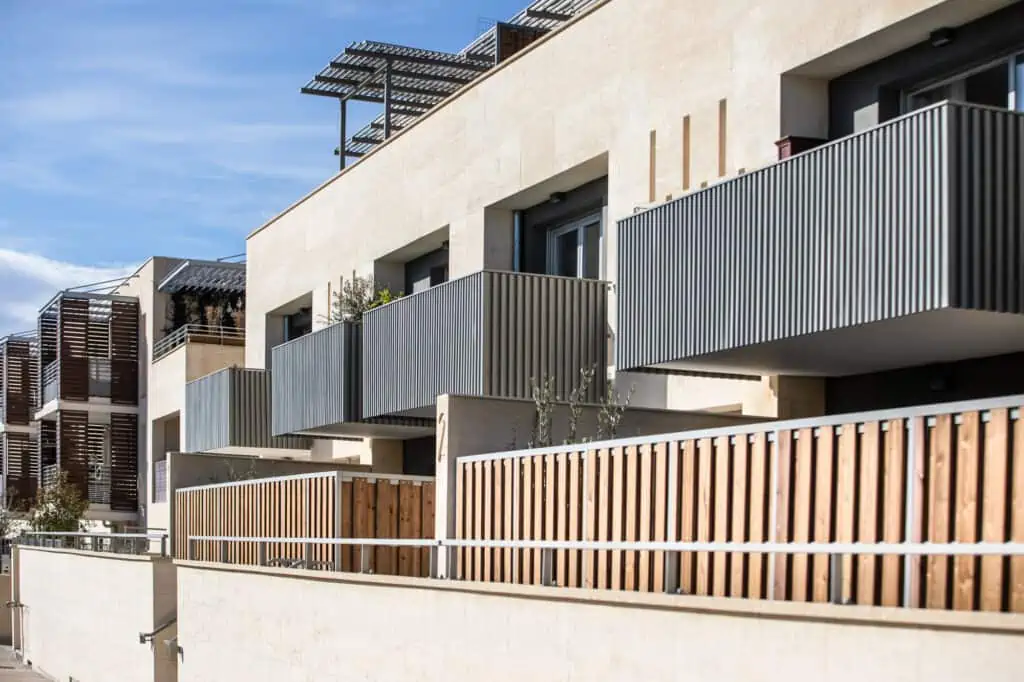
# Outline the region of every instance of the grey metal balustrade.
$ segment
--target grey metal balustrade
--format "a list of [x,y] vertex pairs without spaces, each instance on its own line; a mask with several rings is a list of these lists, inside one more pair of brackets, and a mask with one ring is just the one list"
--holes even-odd
[[734,349],[943,309],[965,309],[1017,314],[1024,312],[1024,191],[1024,113],[945,101],[766,167],[718,183],[619,221],[616,365],[622,370],[696,358]]
[[[511,272],[483,271],[430,288],[368,312],[363,319],[362,391],[364,416],[371,417],[432,408],[438,395],[453,394],[519,398],[531,397],[531,380],[553,379],[555,395],[565,397],[578,381],[580,370],[594,368],[602,376],[607,365],[607,283],[601,281]],[[586,398],[596,400],[605,388],[599,380]]]

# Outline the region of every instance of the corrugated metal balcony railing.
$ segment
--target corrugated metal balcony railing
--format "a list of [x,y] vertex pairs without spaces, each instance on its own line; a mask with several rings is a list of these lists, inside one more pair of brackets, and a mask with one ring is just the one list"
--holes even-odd
[[271,406],[270,371],[256,369],[227,368],[190,382],[186,385],[185,448],[188,452],[218,451],[227,448],[276,448],[309,449],[309,439],[298,437],[274,437],[271,433]]
[[602,378],[607,364],[607,284],[600,281],[508,272],[482,271],[401,299],[365,314],[363,322],[362,392],[364,417],[391,415],[432,408],[438,395],[451,394],[530,398],[532,379],[552,378],[556,395],[564,396],[577,384],[581,368],[596,368],[598,379],[593,384],[588,399],[597,399],[604,389]]
[[617,367],[626,369],[690,359],[748,346],[944,309],[1024,313],[1024,205],[1020,196],[1024,173],[1024,114],[946,101],[619,221]]
[[339,423],[358,421],[361,413],[360,326],[343,321],[276,347],[272,351],[272,365],[274,369],[274,379],[272,383],[272,429],[274,434],[296,433]]

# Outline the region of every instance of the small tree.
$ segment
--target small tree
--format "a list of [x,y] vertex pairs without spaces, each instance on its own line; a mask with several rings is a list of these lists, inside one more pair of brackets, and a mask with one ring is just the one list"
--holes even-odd
[[395,294],[387,287],[378,287],[372,277],[363,277],[356,275],[354,271],[350,280],[342,280],[340,289],[333,294],[330,314],[327,321],[331,324],[344,321],[356,323],[361,323],[363,315],[370,310],[387,304],[403,296],[401,292]]
[[615,438],[624,414],[630,403],[635,391],[635,385],[631,385],[630,389],[624,401],[615,390],[610,379],[607,384],[607,389],[605,395],[602,399],[601,408],[598,415],[598,440],[609,440]]
[[529,444],[529,448],[539,448],[552,446],[552,433],[551,429],[554,406],[554,377],[546,376],[539,384],[535,378],[531,378],[531,388],[532,396],[535,406],[535,415],[533,433]]
[[79,488],[70,482],[66,472],[60,471],[54,484],[38,491],[35,504],[29,510],[28,519],[29,525],[34,531],[47,532],[77,532],[81,530],[81,521],[89,506],[88,500],[84,497]]
[[568,434],[563,444],[569,445],[577,443],[577,438],[579,421],[582,415],[584,403],[591,385],[596,374],[596,367],[580,369],[580,381],[571,391],[568,399],[569,417]]
[[5,540],[10,537],[14,528],[14,512],[11,501],[15,498],[17,491],[14,487],[8,489],[6,494],[0,502],[0,540]]

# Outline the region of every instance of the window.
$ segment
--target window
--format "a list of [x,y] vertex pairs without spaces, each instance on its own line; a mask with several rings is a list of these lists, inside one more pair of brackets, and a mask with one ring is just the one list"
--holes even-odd
[[303,308],[298,312],[293,314],[285,315],[283,320],[284,328],[284,342],[290,341],[311,333],[312,329],[312,312],[310,308]]
[[548,234],[547,257],[548,262],[547,269],[549,274],[561,276],[597,279],[601,278],[601,265],[602,221],[601,214],[597,213],[550,230]]
[[944,100],[950,100],[988,106],[1020,110],[1024,110],[1023,103],[1016,95],[1016,91],[1024,91],[1024,54],[1000,60],[958,75],[952,78],[910,92],[906,100],[907,111],[913,111]]

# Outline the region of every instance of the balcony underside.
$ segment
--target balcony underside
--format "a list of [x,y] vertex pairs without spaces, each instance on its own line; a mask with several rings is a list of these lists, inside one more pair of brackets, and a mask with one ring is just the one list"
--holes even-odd
[[843,376],[1024,351],[1024,315],[1008,314],[974,310],[942,309],[878,322],[791,337],[765,343],[743,346],[655,366],[661,369],[815,376]]
[[427,417],[386,417],[350,422],[340,422],[316,427],[300,432],[295,435],[336,438],[347,437],[370,438],[409,439],[431,436],[435,434],[435,419],[431,408],[431,415]]

